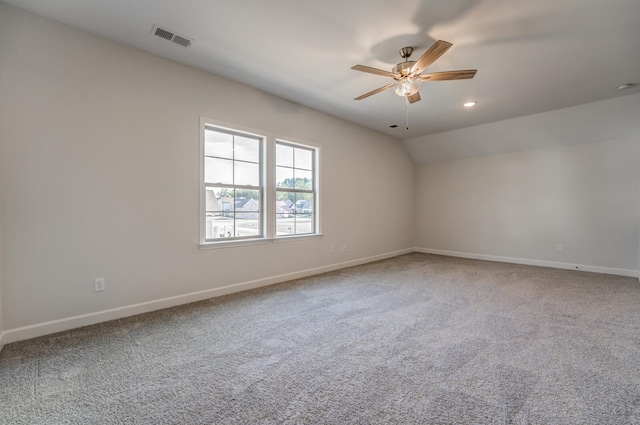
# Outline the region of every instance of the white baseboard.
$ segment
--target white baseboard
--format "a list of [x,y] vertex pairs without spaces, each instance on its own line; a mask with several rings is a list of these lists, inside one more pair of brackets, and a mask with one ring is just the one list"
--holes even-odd
[[413,248],[401,250],[373,256],[285,274],[270,277],[181,295],[95,312],[7,330],[2,333],[3,339],[0,340],[3,344],[7,344],[36,337],[85,326],[171,307],[247,290],[337,270],[397,256],[413,252]]
[[1,331],[0,332],[0,352],[1,352],[5,344],[4,338],[5,332]]
[[456,257],[481,260],[510,263],[556,268],[591,272],[633,277],[639,277],[638,270],[613,268],[578,264],[564,263],[548,261],[488,255],[460,252],[416,247],[414,250],[416,252],[433,254]]

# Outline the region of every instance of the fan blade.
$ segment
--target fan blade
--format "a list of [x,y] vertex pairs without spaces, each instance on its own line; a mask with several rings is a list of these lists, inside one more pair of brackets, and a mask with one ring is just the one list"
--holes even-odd
[[359,71],[373,74],[383,76],[394,78],[400,78],[399,74],[379,69],[366,66],[362,65],[356,65],[351,68],[351,69]]
[[411,69],[411,73],[415,75],[420,73],[430,65],[434,62],[448,50],[452,45],[451,43],[442,40],[438,40],[421,56]]
[[355,98],[354,100],[361,100],[368,97],[381,92],[390,88],[394,86],[395,84],[396,83],[391,83],[386,85],[367,93]]
[[470,79],[474,77],[477,71],[476,69],[471,69],[467,70],[461,70],[440,72],[424,74],[418,78],[422,81],[438,81],[449,80]]
[[407,96],[409,103],[412,104],[421,100],[421,97],[419,92],[416,92]]

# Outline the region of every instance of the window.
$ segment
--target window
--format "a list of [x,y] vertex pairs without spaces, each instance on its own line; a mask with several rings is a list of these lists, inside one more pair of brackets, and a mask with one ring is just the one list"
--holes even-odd
[[204,129],[204,174],[205,196],[205,242],[223,239],[237,239],[261,237],[263,233],[263,203],[262,152],[263,140],[261,136],[206,125]]
[[315,149],[278,140],[276,146],[276,236],[312,234],[316,232],[315,217],[316,194],[315,173]]
[[227,246],[239,243],[271,242],[275,239],[293,239],[320,233],[319,210],[319,182],[318,173],[320,148],[296,141],[276,139],[267,133],[201,118],[201,177],[200,242],[202,247]]

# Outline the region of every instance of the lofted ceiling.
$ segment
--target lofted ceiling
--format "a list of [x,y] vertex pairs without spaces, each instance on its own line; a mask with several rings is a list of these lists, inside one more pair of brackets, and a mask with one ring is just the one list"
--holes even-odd
[[[231,79],[395,137],[405,139],[587,103],[639,92],[640,85],[622,92],[615,89],[624,82],[640,83],[640,0],[321,0],[55,0],[1,0],[7,3],[86,31]],[[387,78],[351,70],[351,65],[360,64],[390,70],[401,59],[397,51],[404,46],[414,46],[414,60],[439,38],[453,43],[453,47],[424,72],[474,68],[479,69],[475,79],[422,83],[422,101],[409,105],[409,130],[405,129],[405,100],[389,90],[360,101],[353,98],[390,82]],[[151,30],[155,23],[195,40],[187,49],[152,35]],[[477,100],[477,106],[468,110],[461,105],[468,100]]]

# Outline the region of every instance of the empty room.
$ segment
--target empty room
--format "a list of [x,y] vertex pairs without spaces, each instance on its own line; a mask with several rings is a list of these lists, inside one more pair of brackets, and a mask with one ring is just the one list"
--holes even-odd
[[0,0],[0,424],[640,424],[640,2],[633,0],[432,0],[269,0],[57,0]]

